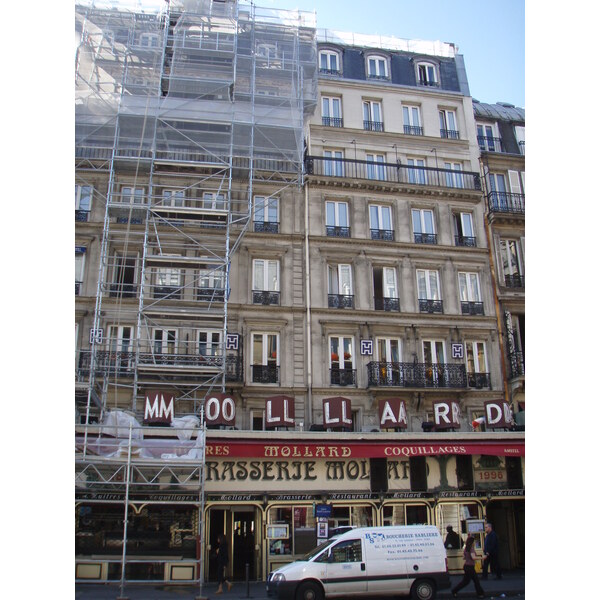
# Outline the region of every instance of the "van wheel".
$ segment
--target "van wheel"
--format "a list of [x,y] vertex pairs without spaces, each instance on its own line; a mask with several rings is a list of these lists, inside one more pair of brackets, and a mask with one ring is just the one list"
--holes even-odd
[[415,600],[433,600],[436,595],[436,589],[433,583],[429,580],[417,580],[413,585],[411,589],[411,597]]
[[296,595],[296,600],[323,600],[323,593],[320,587],[315,583],[311,582],[307,582],[300,585],[297,590]]

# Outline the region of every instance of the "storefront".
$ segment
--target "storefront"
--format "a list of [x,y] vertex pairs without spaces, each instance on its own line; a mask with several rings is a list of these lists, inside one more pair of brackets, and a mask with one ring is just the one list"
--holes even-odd
[[[504,568],[524,565],[524,491],[523,487],[524,443],[522,434],[509,433],[473,434],[433,434],[425,438],[415,434],[344,434],[316,436],[308,432],[277,432],[273,435],[220,431],[208,432],[204,478],[204,502],[200,501],[197,465],[172,464],[167,471],[136,457],[137,464],[127,498],[121,482],[106,477],[102,491],[94,487],[91,475],[76,489],[76,524],[77,580],[119,580],[124,553],[126,557],[125,575],[128,581],[164,580],[174,582],[197,581],[202,565],[205,582],[215,581],[217,535],[224,533],[229,545],[230,575],[233,580],[264,580],[273,569],[297,559],[331,535],[345,528],[376,525],[435,524],[445,538],[448,524],[465,540],[467,533],[475,533],[477,550],[483,547],[483,519],[492,519],[501,541],[501,558]],[[448,549],[449,566],[452,572],[461,571],[460,549]],[[189,442],[169,456],[189,451]],[[203,528],[199,518],[204,509]],[[204,545],[199,536],[204,531]]]

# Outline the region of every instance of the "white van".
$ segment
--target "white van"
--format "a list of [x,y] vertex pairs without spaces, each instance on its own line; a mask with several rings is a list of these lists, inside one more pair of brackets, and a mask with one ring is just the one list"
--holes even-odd
[[450,588],[450,580],[447,567],[446,554],[441,535],[435,526],[416,525],[355,528],[329,540],[306,555],[303,559],[284,566],[271,573],[267,585],[267,594],[279,599],[298,600],[322,600],[326,598],[343,598],[373,595],[380,596],[396,596],[405,595],[420,600],[433,600],[438,589]]

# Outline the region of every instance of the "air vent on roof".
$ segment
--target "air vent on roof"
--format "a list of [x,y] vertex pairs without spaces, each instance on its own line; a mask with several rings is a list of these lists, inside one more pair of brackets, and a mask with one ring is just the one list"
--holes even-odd
[[498,105],[508,108],[516,108],[514,104],[503,102],[497,102]]

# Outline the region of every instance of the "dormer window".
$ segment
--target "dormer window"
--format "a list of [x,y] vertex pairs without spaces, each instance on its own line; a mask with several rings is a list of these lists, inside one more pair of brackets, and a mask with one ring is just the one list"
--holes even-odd
[[438,86],[439,82],[437,70],[437,66],[432,63],[425,62],[421,62],[416,65],[417,73],[417,82],[419,85],[430,86]]
[[389,79],[388,70],[388,62],[386,57],[378,55],[372,55],[367,58],[367,74],[368,78],[373,79]]
[[340,74],[340,62],[339,55],[337,52],[330,50],[321,50],[319,53],[319,72],[323,74],[338,75]]

